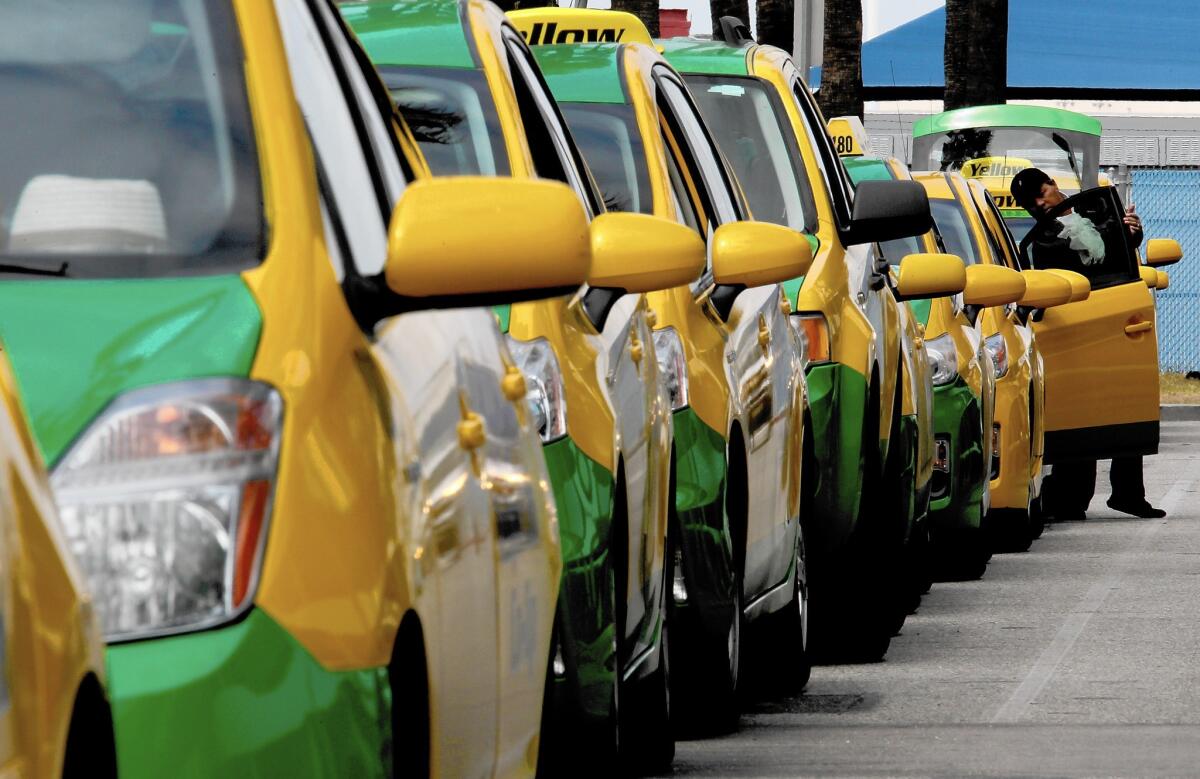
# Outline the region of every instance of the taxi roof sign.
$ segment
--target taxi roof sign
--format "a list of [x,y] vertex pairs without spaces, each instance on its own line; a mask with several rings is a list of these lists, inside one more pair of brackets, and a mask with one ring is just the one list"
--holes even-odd
[[653,46],[654,42],[647,29],[640,19],[628,12],[596,9],[562,8],[551,6],[510,11],[507,15],[529,46],[553,44],[590,43],[640,43]]
[[864,156],[871,147],[870,140],[861,119],[856,116],[841,116],[829,120],[828,129],[836,150],[839,156]]

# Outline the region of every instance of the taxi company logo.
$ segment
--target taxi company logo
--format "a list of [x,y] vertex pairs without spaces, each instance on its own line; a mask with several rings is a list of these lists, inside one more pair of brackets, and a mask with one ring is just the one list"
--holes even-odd
[[535,22],[528,32],[522,30],[522,34],[528,45],[546,45],[554,43],[590,43],[605,42],[614,43],[621,42],[625,29],[621,28],[564,28],[559,31],[557,22]]
[[1020,207],[1017,203],[1014,197],[1010,194],[1002,194],[992,193],[992,198],[997,207],[1003,209],[1015,209]]
[[1025,162],[1013,164],[1009,164],[987,160],[979,160],[965,163],[961,172],[967,177],[974,178],[989,176],[1012,176],[1031,165]]

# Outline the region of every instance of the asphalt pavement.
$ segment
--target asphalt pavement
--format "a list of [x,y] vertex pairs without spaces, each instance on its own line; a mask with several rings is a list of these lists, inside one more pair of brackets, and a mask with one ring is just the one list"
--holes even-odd
[[882,664],[816,667],[804,695],[755,703],[733,735],[678,743],[674,776],[783,777],[815,776],[994,777],[1200,776],[1200,469],[1200,422],[1165,422],[1159,455],[1144,460],[1148,499],[1169,511],[1166,520],[1140,520],[1107,509],[1107,463],[1100,463],[1096,495],[1086,521],[1051,525],[1028,553],[995,555],[982,581],[936,584],[917,614],[910,616]]

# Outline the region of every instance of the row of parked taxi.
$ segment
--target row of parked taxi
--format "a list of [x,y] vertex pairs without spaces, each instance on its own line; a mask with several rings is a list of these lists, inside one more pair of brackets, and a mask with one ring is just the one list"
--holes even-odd
[[[1052,392],[1091,374],[1079,360],[1080,322],[1112,321],[1109,380],[1157,383],[1150,286],[1164,283],[1118,235],[1109,246],[1111,289],[1135,287],[1145,318],[1122,320],[1078,272],[1033,269],[984,184],[954,172],[912,175],[900,162],[866,157],[860,127],[835,144],[795,63],[727,18],[713,40],[653,40],[632,15],[548,7],[503,14],[486,0],[219,0],[65,0],[0,11],[0,392],[0,461],[0,776],[510,776],[661,771],[672,763],[675,736],[731,729],[747,690],[801,691],[814,661],[879,660],[939,569],[979,577],[993,550],[1027,548],[1039,531],[1041,475],[1056,431],[1066,460],[1102,437],[1109,452],[1150,452],[1158,434],[1142,385],[1122,392],[1122,409],[1052,417]],[[1177,243],[1150,242],[1149,264],[1179,260]]]

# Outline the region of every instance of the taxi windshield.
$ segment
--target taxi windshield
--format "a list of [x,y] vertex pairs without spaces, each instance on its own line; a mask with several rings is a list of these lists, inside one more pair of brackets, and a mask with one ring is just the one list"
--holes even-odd
[[801,158],[794,134],[788,126],[782,103],[777,95],[756,79],[745,77],[723,77],[692,75],[686,77],[690,90],[716,141],[732,166],[755,218],[800,230],[815,230],[815,209],[810,183],[797,163]]
[[238,28],[230,3],[181,0],[59,0],[53,3],[3,3],[0,15],[0,274],[60,277],[120,278],[237,271],[258,263],[266,243],[259,167],[246,90]]
[[387,89],[410,128],[432,172],[437,175],[509,175],[509,163],[502,143],[503,135],[484,72],[471,69],[382,67],[380,71]]
[[632,107],[622,104],[580,103],[561,103],[560,107],[578,147],[585,158],[600,191],[607,210],[653,214],[653,205],[643,147]]
[[966,265],[978,264],[980,260],[980,253],[971,228],[963,209],[957,199],[930,198],[929,202],[932,215],[938,231],[941,235],[947,253],[959,256]]
[[1007,191],[1007,184],[1020,169],[1038,167],[1055,179],[1064,191],[1075,192],[1097,186],[1100,137],[1086,133],[1061,129],[1033,127],[960,128],[941,134],[923,136],[914,139],[913,170],[961,171],[965,177],[987,180],[988,189],[994,192]]

